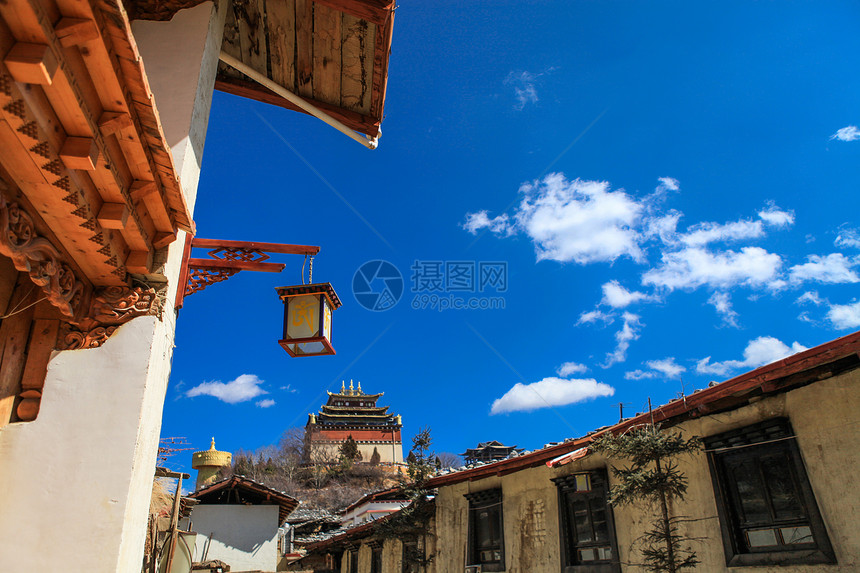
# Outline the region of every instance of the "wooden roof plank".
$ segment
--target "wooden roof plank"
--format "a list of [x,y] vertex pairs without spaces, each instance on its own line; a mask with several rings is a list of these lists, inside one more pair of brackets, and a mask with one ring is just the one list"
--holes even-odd
[[371,103],[371,115],[381,121],[383,117],[384,109],[384,104],[387,86],[388,70],[393,29],[394,12],[391,12],[389,17],[383,25],[377,25],[376,32],[373,71],[373,89],[372,93],[373,99]]
[[365,115],[369,113],[372,88],[372,80],[373,58],[375,39],[375,25],[349,14],[342,14],[342,53],[341,106]]
[[298,95],[307,99],[313,97],[313,77],[314,23],[313,4],[312,0],[295,0],[296,22],[296,87]]
[[380,24],[384,23],[390,13],[394,11],[395,3],[391,0],[315,0],[316,4],[323,5],[338,11],[375,24]]
[[314,11],[313,60],[312,66],[313,80],[313,98],[334,105],[340,105],[342,56],[341,45],[341,13],[329,7],[315,3]]
[[295,0],[285,0],[276,2],[268,2],[266,6],[267,12],[269,49],[271,70],[271,78],[278,84],[285,87],[291,91],[295,90],[296,67],[295,63],[296,23],[296,6]]
[[240,57],[242,62],[264,75],[269,77],[268,68],[268,56],[265,5],[265,0],[236,0],[234,4],[236,12],[239,33]]

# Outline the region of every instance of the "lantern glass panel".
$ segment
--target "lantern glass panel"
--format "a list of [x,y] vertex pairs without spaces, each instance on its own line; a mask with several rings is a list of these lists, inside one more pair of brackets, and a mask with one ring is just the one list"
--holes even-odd
[[287,339],[308,338],[317,336],[319,332],[320,301],[321,295],[305,295],[303,296],[289,297],[287,305],[288,309],[286,336]]

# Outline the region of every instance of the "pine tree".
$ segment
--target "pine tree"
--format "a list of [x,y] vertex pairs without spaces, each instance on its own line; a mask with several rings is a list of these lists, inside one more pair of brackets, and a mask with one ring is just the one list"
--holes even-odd
[[669,508],[673,500],[683,500],[688,486],[687,478],[678,468],[676,459],[681,456],[694,453],[701,449],[701,441],[696,437],[686,439],[679,433],[663,431],[653,421],[653,416],[651,423],[616,436],[608,433],[596,440],[591,447],[608,458],[619,458],[629,460],[631,465],[620,468],[612,467],[612,471],[619,483],[610,489],[609,500],[612,505],[617,506],[643,503],[649,507],[657,510],[650,528],[640,539],[643,543],[642,552],[645,570],[657,573],[677,573],[684,569],[694,569],[699,562],[689,543],[694,540],[681,534],[678,525],[684,518],[670,515]]
[[341,445],[339,449],[339,454],[341,465],[344,471],[347,471],[352,468],[354,462],[361,459],[360,451],[356,442],[350,433],[347,438]]
[[371,465],[375,466],[379,464],[381,460],[381,457],[376,447],[375,446],[369,461]]

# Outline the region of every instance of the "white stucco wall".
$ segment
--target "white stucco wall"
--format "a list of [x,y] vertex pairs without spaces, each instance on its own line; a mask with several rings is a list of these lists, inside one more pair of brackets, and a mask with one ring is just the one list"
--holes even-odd
[[190,208],[194,207],[213,91],[226,14],[227,0],[218,0],[214,3],[208,2],[179,12],[168,22],[136,20],[131,25],[146,69],[166,138],[171,148],[176,169]]
[[394,512],[408,505],[409,501],[398,501],[381,501],[366,503],[359,506],[344,514],[341,519],[341,524],[347,526],[354,526],[370,520],[377,519]]
[[211,533],[212,537],[207,556],[207,560],[218,559],[224,561],[235,571],[248,571],[252,570],[275,571],[277,567],[278,505],[216,505],[195,505],[191,518],[194,532],[198,533],[195,559],[200,560]]
[[[164,273],[169,282],[162,320],[152,316],[136,318],[121,327],[101,348],[54,353],[49,363],[39,415],[35,421],[11,424],[0,429],[0,541],[0,572],[66,571],[136,573],[140,571],[164,399],[171,365],[175,324],[173,304],[185,234],[180,232],[179,240],[170,246]],[[189,206],[194,204],[217,59],[225,10],[214,11],[211,2],[181,13],[172,22],[148,22],[134,27],[161,119],[173,149],[176,165]],[[153,46],[169,47],[168,53]]]

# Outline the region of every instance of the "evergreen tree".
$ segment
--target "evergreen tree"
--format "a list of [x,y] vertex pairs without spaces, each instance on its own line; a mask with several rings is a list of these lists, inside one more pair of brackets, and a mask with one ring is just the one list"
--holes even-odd
[[684,569],[693,569],[700,562],[688,543],[693,540],[681,534],[678,525],[684,518],[670,515],[669,508],[673,500],[683,500],[688,486],[687,478],[678,468],[676,458],[701,450],[701,441],[696,437],[686,439],[679,433],[663,431],[651,419],[651,423],[616,436],[608,433],[596,440],[591,447],[608,458],[619,458],[629,460],[631,465],[620,468],[612,467],[612,471],[619,483],[610,489],[609,500],[612,505],[644,504],[656,511],[650,529],[639,539],[643,544],[642,552],[645,570],[657,573],[677,573]]
[[374,447],[374,449],[370,459],[370,464],[375,466],[379,464],[381,460],[381,457],[376,447]]
[[350,434],[347,438],[341,445],[339,449],[339,457],[342,470],[346,471],[350,470],[355,462],[361,459],[361,455],[356,442]]

